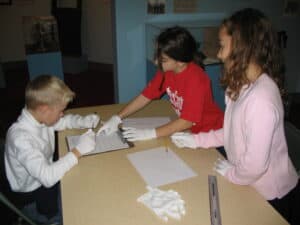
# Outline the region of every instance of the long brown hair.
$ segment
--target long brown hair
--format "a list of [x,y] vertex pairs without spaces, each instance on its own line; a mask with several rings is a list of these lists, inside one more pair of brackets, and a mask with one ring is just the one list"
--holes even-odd
[[245,85],[249,85],[251,83],[247,78],[246,71],[248,67],[249,63],[253,62],[260,67],[263,73],[267,73],[277,84],[282,94],[283,94],[284,69],[282,53],[277,40],[277,33],[273,28],[270,21],[263,13],[258,10],[250,8],[246,8],[237,12],[222,22],[221,27],[226,29],[228,35],[232,37],[231,44],[231,52],[224,64],[223,76],[221,78],[221,84],[228,89],[226,94],[235,101],[239,96],[241,88]]

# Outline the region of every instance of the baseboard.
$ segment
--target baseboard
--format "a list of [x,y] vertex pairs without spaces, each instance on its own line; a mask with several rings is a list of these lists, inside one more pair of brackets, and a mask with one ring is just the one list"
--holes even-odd
[[[14,61],[6,62],[2,63],[2,68],[4,73],[8,71],[28,71],[28,67],[27,62],[26,60],[21,60],[19,61]],[[87,63],[88,65],[88,69],[92,71],[111,72],[113,72],[113,64],[107,63],[96,62],[92,61],[88,61]]]
[[10,71],[28,71],[28,67],[27,62],[26,60],[19,60],[21,61],[17,61],[3,62],[2,65],[3,71],[4,73]]
[[89,61],[88,64],[88,66],[89,70],[94,71],[109,72],[113,72],[113,64],[104,63],[94,62]]

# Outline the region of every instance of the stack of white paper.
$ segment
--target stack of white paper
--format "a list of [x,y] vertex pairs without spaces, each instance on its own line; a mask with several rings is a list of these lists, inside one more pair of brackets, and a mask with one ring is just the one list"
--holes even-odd
[[197,175],[191,168],[170,149],[166,153],[166,149],[162,147],[152,149],[148,150],[129,154],[127,156],[130,161],[145,181],[149,186],[156,187],[167,184],[172,183],[183,180],[193,177]]

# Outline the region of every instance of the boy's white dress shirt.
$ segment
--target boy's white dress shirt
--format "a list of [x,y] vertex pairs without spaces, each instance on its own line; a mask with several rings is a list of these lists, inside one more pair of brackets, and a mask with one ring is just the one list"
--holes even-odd
[[35,190],[41,186],[50,187],[59,181],[63,177],[65,173],[78,163],[78,160],[74,154],[70,152],[55,162],[53,162],[53,156],[55,149],[55,131],[74,128],[82,128],[82,124],[79,124],[78,119],[82,117],[78,115],[66,115],[59,120],[55,125],[49,127],[38,122],[25,107],[17,120],[9,129],[6,136],[5,155],[5,165],[7,178],[13,191],[18,192],[30,192]]

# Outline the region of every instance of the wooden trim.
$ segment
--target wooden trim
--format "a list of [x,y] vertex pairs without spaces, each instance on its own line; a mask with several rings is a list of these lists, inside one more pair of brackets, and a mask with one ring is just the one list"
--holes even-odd
[[11,5],[12,4],[12,0],[0,0],[0,5]]
[[12,71],[21,70],[28,71],[28,67],[27,62],[26,60],[22,60],[20,61],[16,61],[4,62],[2,63],[2,67],[4,72],[8,71]]
[[94,62],[90,62],[89,60],[88,65],[89,70],[94,71],[110,72],[113,72],[113,64],[102,63]]

